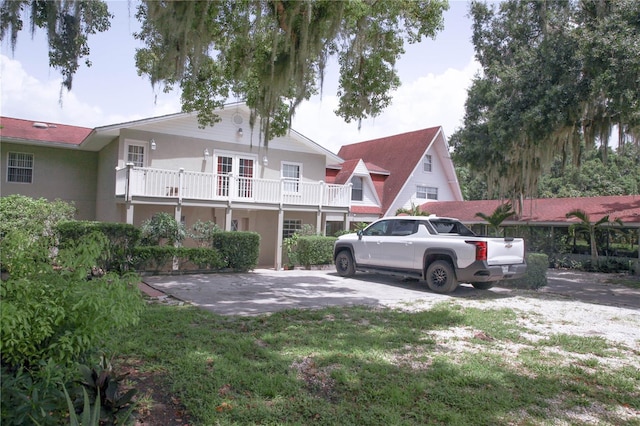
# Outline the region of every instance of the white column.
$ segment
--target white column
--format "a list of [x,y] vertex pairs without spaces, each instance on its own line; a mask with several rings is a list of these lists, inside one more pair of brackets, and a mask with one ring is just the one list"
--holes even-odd
[[322,220],[322,213],[319,209],[317,212],[316,223],[316,233],[320,235],[324,235],[323,225]]
[[128,202],[126,204],[125,202],[126,214],[126,223],[132,225],[134,224],[134,207],[132,203]]
[[282,262],[283,240],[283,230],[284,214],[284,210],[280,207],[278,214],[278,221],[276,241],[276,251],[275,249],[276,254],[275,265],[274,265],[276,270],[282,270]]
[[231,231],[232,212],[232,208],[231,207],[227,207],[225,211],[225,231]]

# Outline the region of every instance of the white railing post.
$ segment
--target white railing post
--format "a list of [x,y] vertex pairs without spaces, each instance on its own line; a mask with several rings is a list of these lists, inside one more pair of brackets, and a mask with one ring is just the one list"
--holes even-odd
[[131,172],[134,165],[133,163],[126,163],[126,173],[125,194],[125,200],[127,201],[131,201]]
[[324,181],[319,181],[320,189],[318,192],[319,192],[319,196],[318,205],[319,209],[321,210],[324,203],[325,193],[326,190],[325,183]]
[[178,204],[182,204],[183,193],[185,188],[184,181],[184,168],[180,168],[179,170],[178,187]]

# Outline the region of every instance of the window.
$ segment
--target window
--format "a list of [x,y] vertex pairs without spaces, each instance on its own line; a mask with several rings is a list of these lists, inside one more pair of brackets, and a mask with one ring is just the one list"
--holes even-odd
[[352,186],[352,190],[351,199],[355,201],[362,201],[363,199],[363,178],[361,177],[356,176],[351,179]]
[[32,183],[33,177],[33,161],[34,157],[33,154],[25,153],[18,153],[8,152],[7,182],[22,183]]
[[232,171],[232,164],[233,158],[225,156],[219,156],[217,160],[217,195],[220,196],[225,196],[225,197],[229,195],[229,175]]
[[386,220],[382,220],[375,223],[366,228],[363,232],[363,235],[370,236],[377,236],[386,235],[387,231],[389,227],[390,221]]
[[425,155],[423,163],[423,171],[426,172],[431,172],[432,170],[432,156],[430,155]]
[[140,145],[128,144],[127,147],[127,163],[133,163],[137,167],[145,167],[145,145]]
[[287,238],[292,236],[295,232],[301,229],[302,225],[302,221],[299,219],[284,219],[283,222],[283,238]]
[[282,163],[282,177],[284,180],[284,192],[292,192],[296,193],[299,192],[300,172],[301,166],[298,164],[286,163]]
[[405,236],[413,234],[417,232],[416,226],[417,222],[413,220],[396,220],[393,225],[393,228],[391,232],[391,236]]
[[[255,158],[237,155],[233,153],[223,152],[216,152],[215,156],[216,166],[216,196],[225,197],[231,196],[243,198],[251,198],[253,195],[253,181],[255,169]],[[234,182],[233,186],[230,182]],[[230,192],[233,187],[233,192]]]
[[438,188],[418,185],[417,188],[416,194],[416,198],[421,199],[438,200]]

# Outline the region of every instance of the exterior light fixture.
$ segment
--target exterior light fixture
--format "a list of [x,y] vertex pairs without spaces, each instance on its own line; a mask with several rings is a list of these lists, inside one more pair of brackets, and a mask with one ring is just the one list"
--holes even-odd
[[238,136],[241,137],[243,136],[243,130],[242,128],[238,128],[237,133]]
[[155,151],[157,147],[157,145],[154,139],[152,139],[151,138],[150,143],[151,150]]
[[268,159],[266,155],[263,158],[263,165],[267,166],[268,164]]
[[204,159],[205,161],[209,159],[210,154],[208,149],[206,148],[205,147],[204,154]]

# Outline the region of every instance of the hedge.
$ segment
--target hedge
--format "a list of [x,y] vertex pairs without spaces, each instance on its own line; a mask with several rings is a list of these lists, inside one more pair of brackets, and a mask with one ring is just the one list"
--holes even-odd
[[194,248],[167,246],[139,246],[134,249],[132,263],[138,271],[152,271],[156,272],[173,270],[173,262],[176,261],[180,270],[189,269],[189,264],[199,269],[208,270],[220,270],[226,268],[226,263],[218,250],[210,248]]
[[225,263],[225,267],[238,272],[245,272],[253,269],[258,265],[260,236],[257,232],[233,232],[217,232],[212,235],[212,247],[219,251]]
[[101,268],[105,271],[114,271],[122,273],[130,269],[132,259],[133,251],[140,239],[141,235],[141,231],[133,225],[121,223],[113,223],[89,221],[67,221],[57,224],[57,229],[59,237],[59,247],[64,248],[72,241],[80,241],[95,232],[101,233],[110,241],[107,250],[99,261],[100,265],[94,265]]
[[317,236],[300,236],[297,241],[296,254],[296,258],[300,264],[308,268],[312,265],[321,265],[333,263],[333,252],[334,244],[337,238],[333,237]]
[[529,253],[527,256],[527,269],[525,275],[521,278],[502,281],[501,286],[510,288],[523,289],[530,289],[535,290],[547,285],[547,279],[546,275],[549,265],[549,259],[547,255],[542,253]]

